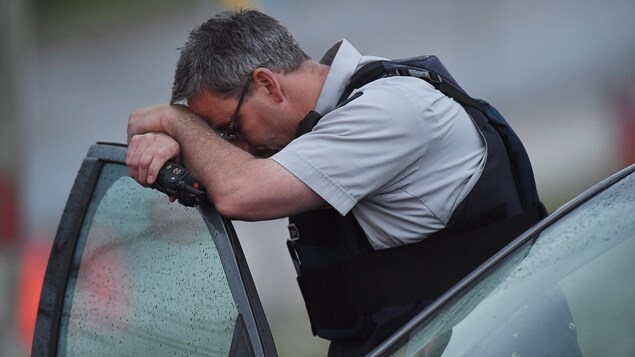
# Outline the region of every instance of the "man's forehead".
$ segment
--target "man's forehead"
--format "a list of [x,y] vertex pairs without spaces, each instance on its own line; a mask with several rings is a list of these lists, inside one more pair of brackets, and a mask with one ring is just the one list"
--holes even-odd
[[188,107],[197,114],[208,117],[213,117],[222,116],[226,111],[230,111],[234,104],[235,99],[221,94],[209,91],[204,91],[197,95],[189,97],[186,99]]
[[189,107],[193,110],[199,109],[204,110],[209,107],[220,107],[231,104],[231,98],[214,92],[207,91],[203,91],[196,95],[186,98],[188,108]]

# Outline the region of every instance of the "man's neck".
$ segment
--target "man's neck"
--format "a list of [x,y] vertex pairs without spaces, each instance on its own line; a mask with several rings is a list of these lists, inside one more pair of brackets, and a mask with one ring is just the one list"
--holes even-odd
[[294,104],[294,107],[298,117],[298,124],[307,113],[314,110],[330,68],[328,66],[320,64],[309,59],[298,71],[288,75],[290,76],[288,84],[289,91],[288,95]]

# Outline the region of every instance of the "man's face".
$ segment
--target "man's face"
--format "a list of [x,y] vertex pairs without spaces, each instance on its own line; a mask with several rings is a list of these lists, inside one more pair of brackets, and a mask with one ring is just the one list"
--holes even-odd
[[275,103],[257,91],[247,94],[237,112],[238,98],[225,96],[219,93],[204,90],[200,95],[188,98],[188,107],[195,113],[207,121],[213,128],[225,133],[233,128],[236,134],[235,139],[229,141],[233,144],[245,150],[256,156],[267,157],[278,151],[288,144],[293,139],[294,131],[291,133],[284,108],[279,103]]

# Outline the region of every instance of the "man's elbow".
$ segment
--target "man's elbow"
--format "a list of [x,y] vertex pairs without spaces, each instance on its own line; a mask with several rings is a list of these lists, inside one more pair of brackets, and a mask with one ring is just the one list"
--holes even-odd
[[236,205],[235,201],[230,198],[226,197],[216,197],[209,195],[209,199],[214,205],[217,211],[222,215],[229,218],[236,218],[237,213],[240,209]]
[[210,198],[218,212],[225,217],[233,219],[248,221],[253,221],[265,219],[256,214],[252,204],[248,201],[235,196],[230,195],[220,197]]

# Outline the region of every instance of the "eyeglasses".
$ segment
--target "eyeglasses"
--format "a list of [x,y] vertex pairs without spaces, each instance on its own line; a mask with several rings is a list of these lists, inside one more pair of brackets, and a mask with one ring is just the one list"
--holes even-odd
[[237,130],[239,113],[241,107],[249,90],[251,84],[252,78],[252,73],[250,73],[240,93],[236,109],[230,121],[226,130],[217,129],[216,131],[220,137],[228,141],[233,141],[237,139],[238,134]]

